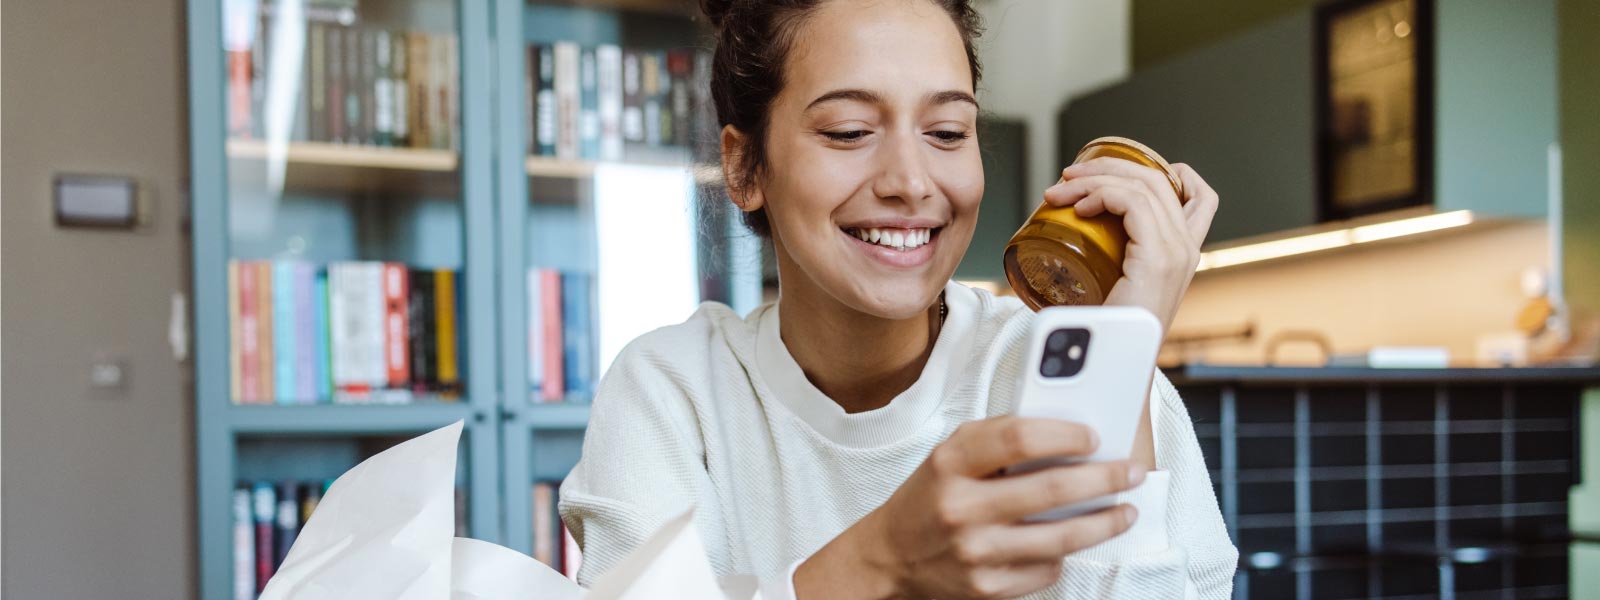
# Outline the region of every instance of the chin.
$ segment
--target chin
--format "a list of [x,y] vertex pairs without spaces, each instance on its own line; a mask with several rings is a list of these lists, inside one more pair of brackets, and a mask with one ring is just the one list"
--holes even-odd
[[901,320],[913,318],[923,313],[937,301],[947,279],[919,277],[913,278],[892,277],[888,278],[876,278],[872,281],[860,282],[853,287],[855,298],[842,300],[864,313],[888,320]]

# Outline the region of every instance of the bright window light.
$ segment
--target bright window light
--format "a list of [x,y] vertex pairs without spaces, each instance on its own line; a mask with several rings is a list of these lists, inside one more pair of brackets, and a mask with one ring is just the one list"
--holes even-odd
[[595,225],[598,249],[597,301],[599,337],[599,373],[604,373],[621,349],[635,337],[657,328],[681,322],[693,313],[699,301],[693,202],[693,181],[687,168],[600,164],[594,172],[595,194]]

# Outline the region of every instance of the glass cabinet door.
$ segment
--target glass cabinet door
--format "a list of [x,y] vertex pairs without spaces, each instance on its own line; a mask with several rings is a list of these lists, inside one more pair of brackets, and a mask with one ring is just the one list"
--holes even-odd
[[239,405],[396,404],[458,401],[465,391],[461,328],[464,265],[459,58],[455,3],[446,0],[227,0],[225,13],[228,291],[230,322],[230,401]]
[[670,0],[625,0],[562,2],[499,0],[496,24],[500,53],[498,117],[516,128],[500,130],[501,257],[520,266],[502,273],[501,306],[519,309],[502,311],[503,379],[508,415],[504,429],[506,530],[509,545],[573,573],[579,560],[554,511],[561,481],[577,459],[590,404],[603,374],[628,341],[652,329],[685,321],[702,301],[716,300],[747,311],[759,295],[759,262],[751,238],[734,230],[723,204],[716,124],[709,94],[711,34],[693,3]]

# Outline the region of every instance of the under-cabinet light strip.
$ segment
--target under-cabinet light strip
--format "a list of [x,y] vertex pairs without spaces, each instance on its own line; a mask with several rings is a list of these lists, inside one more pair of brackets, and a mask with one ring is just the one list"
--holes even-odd
[[1474,221],[1474,215],[1468,209],[1365,225],[1203,252],[1197,271],[1227,267],[1309,253],[1377,241],[1402,237],[1468,225]]

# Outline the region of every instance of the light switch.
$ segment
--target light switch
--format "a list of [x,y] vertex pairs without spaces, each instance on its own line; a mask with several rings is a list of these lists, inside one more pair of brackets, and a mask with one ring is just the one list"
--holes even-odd
[[125,381],[126,369],[124,361],[97,358],[91,366],[90,377],[91,387],[99,389],[117,389],[122,387]]
[[55,179],[55,215],[58,226],[114,228],[132,228],[138,223],[137,185],[132,178],[119,176],[58,174]]

